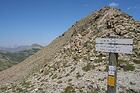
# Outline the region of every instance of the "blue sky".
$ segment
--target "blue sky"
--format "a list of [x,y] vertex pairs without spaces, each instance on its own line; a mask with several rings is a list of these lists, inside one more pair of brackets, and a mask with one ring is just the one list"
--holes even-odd
[[11,47],[21,45],[28,45],[34,43],[43,44],[41,45],[46,45],[58,36],[62,34],[63,32],[67,31],[68,28],[78,20],[86,16],[92,12],[101,8],[104,6],[109,6],[117,7],[128,13],[129,15],[133,16],[136,20],[140,20],[140,0],[0,0],[0,46],[9,47]]

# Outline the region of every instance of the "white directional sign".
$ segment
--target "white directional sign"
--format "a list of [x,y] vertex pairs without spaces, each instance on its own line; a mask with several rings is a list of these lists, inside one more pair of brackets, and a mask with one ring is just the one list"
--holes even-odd
[[133,44],[133,39],[124,39],[110,38],[97,38],[96,41],[96,43],[102,44],[101,43],[107,44],[111,43],[112,44],[116,43],[119,44]]
[[97,38],[96,41],[96,46],[95,44],[96,50],[96,51],[107,52],[117,53],[121,53],[132,54],[132,50],[133,48],[132,43],[133,45],[133,39],[124,39],[110,38]]

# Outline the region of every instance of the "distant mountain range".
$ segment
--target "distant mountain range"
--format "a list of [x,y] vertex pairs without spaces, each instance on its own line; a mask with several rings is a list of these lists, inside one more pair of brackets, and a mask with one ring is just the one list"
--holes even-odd
[[0,47],[0,71],[4,70],[16,64],[21,62],[30,56],[37,52],[44,47],[42,46],[37,44],[33,44],[30,46],[21,46],[14,48],[8,48]]
[[40,49],[44,47],[38,44],[31,44],[33,45],[28,45],[20,46],[13,48],[0,47],[0,51],[3,52],[17,52],[25,50],[27,50],[35,48]]

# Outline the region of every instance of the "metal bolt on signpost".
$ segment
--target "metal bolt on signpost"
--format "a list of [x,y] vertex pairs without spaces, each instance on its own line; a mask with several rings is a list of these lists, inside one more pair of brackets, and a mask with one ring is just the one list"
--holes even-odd
[[118,57],[118,53],[121,53],[132,54],[133,44],[133,39],[126,39],[110,38],[97,38],[96,41],[96,46],[95,44],[96,50],[96,51],[101,52],[108,52],[109,54],[109,59],[108,70],[107,85],[107,93],[116,93],[117,79],[117,71]]

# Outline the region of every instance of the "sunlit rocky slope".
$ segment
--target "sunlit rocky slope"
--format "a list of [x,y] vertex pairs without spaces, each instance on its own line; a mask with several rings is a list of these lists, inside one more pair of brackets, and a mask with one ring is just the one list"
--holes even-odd
[[[130,38],[134,40],[133,45],[134,49],[132,55],[124,54],[119,54],[118,72],[117,93],[140,93],[140,80],[139,82],[140,76],[140,22],[136,21],[130,16],[118,9],[113,8],[109,7],[106,7],[94,12],[88,16],[78,21],[62,35],[55,40],[49,45],[34,55],[27,59],[21,64],[15,66],[15,67],[11,68],[6,71],[0,73],[0,83],[2,86],[0,91],[3,93],[105,93],[107,88],[106,89],[107,71],[108,57],[108,53],[95,52],[95,39],[98,37],[110,37],[110,35],[114,35],[120,38]],[[9,78],[10,75],[13,78]],[[17,83],[13,82],[17,80]]]

